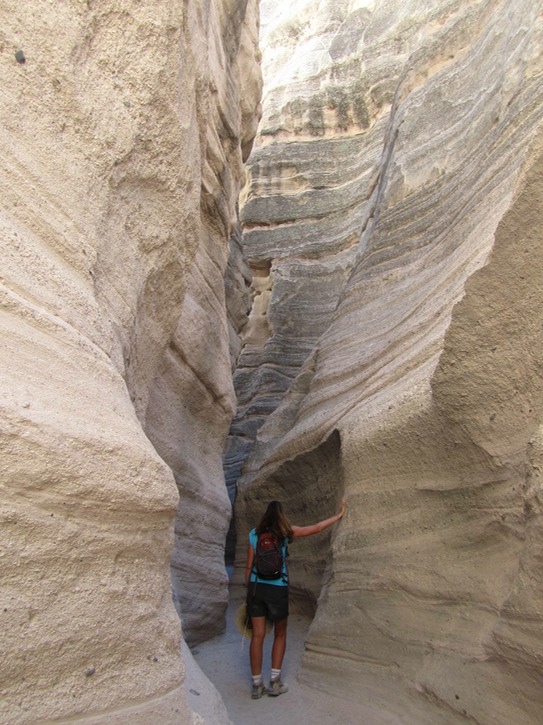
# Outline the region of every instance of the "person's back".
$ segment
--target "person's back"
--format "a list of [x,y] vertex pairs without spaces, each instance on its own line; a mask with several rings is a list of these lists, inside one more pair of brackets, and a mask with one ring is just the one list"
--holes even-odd
[[254,528],[256,538],[254,566],[257,580],[270,581],[274,581],[280,579],[284,582],[288,580],[288,575],[286,567],[286,560],[288,553],[287,544],[284,537],[272,530],[265,530],[258,534]]
[[[288,691],[288,686],[280,681],[281,669],[286,647],[286,638],[288,615],[288,568],[287,564],[288,544],[293,539],[318,533],[324,530],[340,519],[344,514],[346,503],[344,498],[337,515],[306,527],[292,526],[283,512],[282,505],[279,501],[272,501],[268,506],[259,524],[250,531],[245,579],[247,587],[247,610],[251,619],[252,631],[250,650],[250,660],[253,684],[252,689],[252,698],[257,699],[266,693],[271,696],[277,696]],[[274,624],[274,640],[272,648],[272,663],[269,689],[264,686],[262,672],[263,646],[266,618]]]

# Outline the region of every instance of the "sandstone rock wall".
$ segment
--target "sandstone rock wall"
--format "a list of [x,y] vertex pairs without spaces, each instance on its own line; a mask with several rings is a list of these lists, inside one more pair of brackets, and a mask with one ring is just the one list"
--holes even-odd
[[244,156],[249,152],[256,123],[260,86],[256,47],[257,3],[237,1],[139,3],[135,1],[8,3],[0,7],[1,241],[0,468],[2,539],[0,599],[2,667],[0,721],[13,725],[84,717],[93,722],[193,722],[182,689],[184,667],[180,654],[180,623],[172,602],[169,570],[177,509],[178,535],[173,567],[177,600],[185,607],[187,586],[193,591],[192,606],[203,609],[203,625],[187,604],[186,627],[196,638],[220,626],[226,591],[222,548],[230,514],[219,459],[233,404],[223,278]]
[[[352,271],[345,285],[335,291],[337,306],[286,396],[259,433],[239,486],[237,515],[242,563],[245,534],[269,497],[282,498],[297,524],[329,514],[344,490],[350,500],[347,516],[331,534],[330,549],[317,541],[290,566],[294,590],[319,600],[305,655],[304,679],[320,687],[338,690],[397,714],[404,723],[538,723],[543,702],[540,594],[543,581],[538,560],[541,542],[540,429],[542,417],[541,392],[540,276],[542,111],[541,2],[475,2],[300,3],[277,31],[274,60],[283,83],[268,97],[261,145],[255,152],[257,179],[249,189],[246,209],[248,254],[272,259],[289,257],[289,235],[297,258],[305,235],[304,209],[322,210],[322,219],[311,219],[325,255],[332,254],[341,222],[329,223],[358,167],[369,179],[354,192],[360,239],[351,258]],[[296,149],[298,156],[287,176],[294,180],[306,159],[317,158],[315,143],[341,149],[335,117],[324,103],[326,84],[347,67],[357,67],[366,92],[367,129],[345,132],[358,142],[345,168],[345,184],[332,178],[328,204],[312,204],[331,178],[325,173],[302,193],[289,188],[284,203],[277,182],[285,155]],[[295,57],[305,57],[312,85],[307,86],[296,70]],[[311,560],[321,561],[322,580],[309,574]],[[373,116],[372,104],[386,86],[385,102]],[[286,61],[283,38],[297,36]],[[303,310],[302,300],[294,296],[291,310]],[[390,83],[375,81],[384,66]],[[274,316],[273,291],[267,316]],[[332,150],[319,163],[331,163]]]
[[[176,536],[172,568],[175,601],[183,620],[185,636],[190,645],[208,638],[224,630],[228,591],[228,580],[224,563],[225,540],[231,516],[231,504],[225,487],[222,459],[224,443],[236,407],[231,375],[233,359],[239,354],[237,336],[247,306],[244,262],[238,242],[237,198],[243,170],[242,163],[250,151],[258,117],[261,83],[258,46],[258,4],[235,1],[217,7],[217,20],[208,17],[213,5],[196,4],[192,25],[187,28],[188,38],[204,38],[208,64],[203,64],[201,51],[194,59],[193,71],[195,75],[192,104],[204,134],[199,137],[203,147],[201,170],[201,217],[197,233],[198,248],[192,261],[188,284],[175,331],[155,379],[146,416],[146,431],[160,454],[173,470],[181,497],[175,525]],[[226,274],[228,299],[225,292]]]

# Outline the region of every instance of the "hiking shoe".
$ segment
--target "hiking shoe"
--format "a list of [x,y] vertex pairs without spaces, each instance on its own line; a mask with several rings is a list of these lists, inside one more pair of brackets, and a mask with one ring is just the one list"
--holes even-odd
[[253,684],[252,687],[251,699],[260,699],[263,695],[267,693],[268,691],[264,685],[263,683],[257,685]]
[[271,681],[268,690],[268,696],[276,696],[285,693],[289,690],[288,685],[282,683],[280,679],[276,679],[278,680]]

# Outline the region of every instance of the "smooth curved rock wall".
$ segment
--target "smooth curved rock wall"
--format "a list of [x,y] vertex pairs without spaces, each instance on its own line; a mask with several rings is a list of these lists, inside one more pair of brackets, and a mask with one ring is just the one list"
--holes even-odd
[[[415,74],[418,55],[430,44],[432,74],[454,50],[454,34],[464,33],[469,19],[451,7],[453,30],[447,34],[438,32],[443,13],[439,3],[391,5],[367,2],[299,1],[285,11],[272,2],[263,1],[261,39],[265,82],[262,124],[248,166],[248,181],[242,195],[243,248],[257,278],[268,271],[266,307],[262,308],[260,290],[255,286],[254,314],[242,335],[243,345],[234,381],[239,406],[230,431],[225,458],[226,483],[233,489],[244,464],[253,449],[256,433],[281,401],[321,335],[327,329],[360,248],[360,236],[367,225],[372,223],[382,164],[387,162],[382,152],[390,130],[389,119],[401,77]],[[260,323],[259,335],[254,335],[254,322]],[[404,79],[403,93],[410,84]]]
[[[198,638],[219,628],[227,592],[222,551],[230,510],[219,461],[233,403],[223,278],[230,234],[236,222],[236,204],[243,156],[249,152],[258,114],[260,83],[256,45],[257,5],[253,1],[140,3],[133,0],[75,3],[61,0],[55,3],[3,3],[0,49],[1,243],[0,468],[2,539],[0,648],[5,654],[1,676],[0,720],[11,725],[85,718],[85,722],[201,723],[189,710],[183,692],[184,665],[180,653],[181,628],[172,600],[170,569],[176,510],[179,533],[173,567],[177,597],[185,608],[186,632]],[[202,609],[203,623],[196,620],[190,606]],[[187,536],[194,545],[185,551]]]
[[198,245],[193,261],[175,332],[162,359],[151,390],[145,428],[156,449],[173,470],[181,499],[176,518],[172,578],[176,606],[182,617],[185,637],[191,645],[224,631],[229,584],[223,555],[232,509],[225,485],[222,459],[224,443],[236,407],[232,382],[232,366],[239,352],[238,333],[246,313],[246,264],[239,246],[237,200],[244,162],[251,149],[260,110],[261,80],[258,44],[258,4],[231,0],[220,5],[197,3],[188,19],[186,33],[189,39],[201,39],[208,54],[203,56],[203,48],[195,49],[190,68],[194,75],[191,106],[201,146],[199,164],[200,216],[196,230]]
[[[284,498],[297,524],[304,492],[296,492],[297,480],[318,479],[310,470],[334,430],[338,439],[335,483],[323,476],[322,486],[306,500],[308,519],[322,516],[321,500],[328,497],[328,514],[343,489],[350,500],[346,518],[334,529],[304,662],[303,679],[310,684],[371,703],[409,723],[538,723],[543,702],[540,595],[543,582],[538,556],[541,546],[540,458],[542,421],[540,306],[543,85],[541,2],[378,3],[365,9],[358,47],[363,62],[365,40],[379,36],[398,66],[394,92],[360,230],[360,242],[348,282],[339,292],[336,310],[283,401],[261,430],[239,485],[236,515],[240,538],[238,563],[243,564],[245,535],[269,497]],[[273,153],[280,167],[284,147],[305,129],[290,127],[287,113],[283,129],[265,147],[274,177]],[[273,112],[280,118],[290,91],[294,104],[300,87],[295,78],[283,87]],[[291,564],[292,583],[306,581],[304,560]],[[335,25],[322,46],[345,43]],[[259,230],[259,240],[277,233],[281,223]],[[302,24],[311,29],[317,7]],[[323,558],[316,549],[304,556]]]

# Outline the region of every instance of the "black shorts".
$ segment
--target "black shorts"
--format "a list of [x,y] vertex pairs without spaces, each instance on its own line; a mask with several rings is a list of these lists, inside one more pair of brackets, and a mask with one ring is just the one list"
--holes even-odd
[[254,583],[250,582],[248,586],[247,599],[247,605],[249,616],[254,617],[266,616],[271,622],[280,621],[287,618],[289,613],[288,600],[288,586],[274,585],[257,583],[256,588]]

